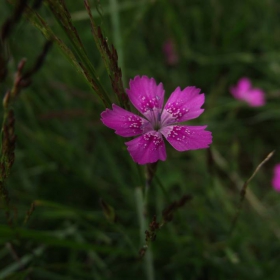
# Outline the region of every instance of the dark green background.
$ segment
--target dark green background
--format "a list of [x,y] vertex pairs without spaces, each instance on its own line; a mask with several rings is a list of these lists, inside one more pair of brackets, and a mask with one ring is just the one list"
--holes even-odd
[[[156,240],[152,244],[155,279],[193,280],[220,279],[279,279],[280,235],[279,207],[280,195],[271,188],[272,168],[279,161],[280,106],[280,1],[251,0],[241,1],[217,0],[192,1],[172,0],[144,1],[136,0],[116,1],[121,10],[113,9],[113,1],[100,1],[104,18],[96,17],[109,41],[117,47],[123,68],[125,89],[129,80],[137,75],[146,75],[164,83],[167,98],[178,85],[182,88],[191,85],[201,88],[206,95],[205,112],[190,124],[207,125],[213,136],[212,150],[202,150],[179,153],[167,144],[167,161],[159,163],[157,176],[164,188],[165,193],[156,179],[153,183],[148,196],[147,222],[151,221],[155,214],[160,221],[162,210],[172,202],[179,199],[185,194],[191,194],[194,199],[175,213],[173,221],[165,225],[158,231]],[[100,122],[100,113],[105,109],[97,96],[55,45],[50,52],[42,69],[34,75],[32,85],[22,92],[15,104],[17,141],[16,160],[7,184],[14,212],[14,227],[10,228],[1,209],[0,242],[0,279],[35,279],[147,279],[144,262],[138,259],[138,251],[142,247],[135,198],[135,188],[144,185],[125,147],[124,140]],[[9,75],[0,88],[2,97],[12,85],[13,74],[20,59],[26,56],[28,68],[40,52],[45,38],[24,18],[15,28],[8,41],[9,63]],[[65,1],[88,54],[112,100],[116,102],[106,71],[94,44],[88,19],[82,1]],[[256,87],[261,87],[266,93],[266,105],[256,109],[233,99],[228,89],[242,76],[248,76]],[[275,155],[259,172],[252,181],[234,232],[230,236],[229,229],[238,207],[240,196],[238,190],[272,149],[276,151]],[[174,42],[179,59],[175,66],[168,66],[162,50],[164,42],[170,37]],[[38,10],[60,38],[70,43],[46,6]],[[120,219],[113,225],[105,219],[99,203],[100,197],[112,206]],[[12,5],[2,1],[0,12],[0,24],[12,13]],[[36,201],[36,207],[27,225],[22,224],[32,201]],[[22,268],[14,257],[9,244],[12,244],[19,259],[27,261]]]

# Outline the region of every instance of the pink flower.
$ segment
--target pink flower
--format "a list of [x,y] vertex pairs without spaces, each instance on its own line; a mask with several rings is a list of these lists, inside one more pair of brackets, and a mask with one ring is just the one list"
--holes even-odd
[[248,78],[244,77],[238,81],[238,82],[236,86],[232,86],[230,89],[231,94],[237,99],[243,100],[243,101],[247,102],[250,106],[254,107],[263,106],[265,103],[265,98],[264,96],[265,94],[263,90],[259,88],[253,88],[251,82]]
[[274,172],[272,181],[272,185],[275,190],[279,192],[280,192],[280,164],[277,164],[274,168]]
[[146,76],[137,76],[132,80],[130,80],[130,87],[127,91],[128,96],[133,105],[143,116],[142,117],[123,109],[113,103],[113,110],[107,109],[101,114],[101,121],[108,127],[115,130],[116,134],[125,137],[140,136],[130,141],[125,143],[130,154],[134,161],[140,164],[152,163],[161,160],[166,160],[166,151],[163,136],[176,150],[181,151],[200,149],[209,147],[212,142],[212,137],[211,132],[205,130],[206,126],[197,126],[177,125],[178,123],[197,118],[204,110],[200,108],[204,102],[204,94],[199,94],[200,90],[194,87],[186,87],[183,91],[178,86],[168,99],[164,107],[163,106],[165,91],[161,82],[158,86],[155,80]]

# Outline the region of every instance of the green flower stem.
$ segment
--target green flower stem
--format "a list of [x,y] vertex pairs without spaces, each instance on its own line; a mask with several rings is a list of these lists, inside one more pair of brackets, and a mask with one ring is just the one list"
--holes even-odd
[[[139,223],[140,225],[140,237],[141,245],[143,245],[146,243],[145,240],[145,231],[148,227],[146,218],[145,217],[146,213],[146,209],[144,201],[142,189],[138,186],[135,190],[135,195],[137,210]],[[148,280],[155,280],[154,275],[153,258],[152,254],[151,247],[148,247],[145,254],[144,259],[144,263],[146,274]]]

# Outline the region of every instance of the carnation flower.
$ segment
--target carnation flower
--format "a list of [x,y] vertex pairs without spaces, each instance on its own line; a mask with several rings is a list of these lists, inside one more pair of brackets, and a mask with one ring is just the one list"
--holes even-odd
[[230,89],[231,94],[237,99],[242,100],[248,103],[249,106],[256,107],[263,106],[265,103],[265,94],[263,90],[259,88],[253,88],[251,82],[248,78],[244,77],[238,81],[238,82],[236,86],[232,86]]
[[277,164],[274,168],[272,183],[273,188],[277,191],[280,192],[280,164]]
[[201,107],[205,99],[204,94],[200,94],[200,89],[192,86],[186,88],[182,90],[178,86],[173,92],[163,108],[165,92],[162,83],[157,85],[155,80],[146,76],[137,76],[129,82],[130,88],[126,91],[131,102],[134,106],[143,116],[140,116],[126,110],[114,104],[112,106],[113,110],[107,109],[101,114],[101,121],[108,127],[115,130],[115,133],[124,137],[129,137],[138,136],[138,137],[125,143],[130,154],[134,161],[140,164],[152,163],[161,160],[166,160],[166,150],[163,136],[176,150],[181,151],[193,150],[207,148],[212,142],[212,137],[211,132],[205,130],[206,126],[199,126],[177,125],[179,123],[196,118],[204,111]]

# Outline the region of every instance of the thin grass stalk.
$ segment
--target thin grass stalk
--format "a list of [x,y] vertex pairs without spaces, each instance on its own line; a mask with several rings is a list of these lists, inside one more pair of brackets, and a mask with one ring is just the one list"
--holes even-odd
[[240,199],[238,207],[235,215],[232,221],[232,223],[230,229],[230,234],[232,234],[235,228],[241,212],[243,204],[246,194],[247,189],[249,184],[254,177],[258,172],[263,165],[273,156],[274,152],[275,151],[271,151],[267,156],[257,167],[249,179],[245,181],[240,192]]
[[16,99],[19,95],[22,89],[28,87],[31,82],[31,76],[37,72],[40,69],[51,46],[51,42],[47,41],[44,46],[43,49],[37,58],[33,66],[27,71],[23,74],[23,69],[27,60],[22,59],[18,65],[17,71],[15,76],[13,85],[11,89],[7,91],[3,100],[3,119],[1,133],[1,145],[0,168],[0,193],[1,199],[5,204],[6,214],[8,223],[11,223],[9,207],[9,203],[10,201],[8,193],[4,185],[4,182],[10,174],[11,168],[14,162],[15,158],[15,145],[16,141],[15,128],[15,119],[13,107],[14,103]]
[[100,82],[97,74],[95,69],[91,63],[86,53],[85,49],[83,45],[76,29],[72,23],[71,16],[65,4],[65,0],[47,0],[48,5],[55,18],[58,23],[62,28],[71,42],[77,57],[78,57],[81,62],[80,64],[83,65],[83,69],[86,69],[90,74],[90,79],[96,86],[96,91],[98,91],[100,95],[102,95],[106,101],[106,107],[111,104],[110,100],[108,96]]
[[0,82],[4,81],[8,72],[7,68],[7,64],[8,60],[5,54],[6,50],[5,47],[5,43],[12,31],[14,27],[21,18],[22,16],[23,11],[28,1],[29,0],[20,0],[22,1],[17,1],[15,5],[15,8],[12,14],[6,19],[1,27],[0,34]]
[[47,0],[48,5],[56,20],[66,34],[68,38],[72,44],[75,53],[77,57],[79,57],[80,61],[83,61],[84,64],[91,73],[94,78],[95,78],[98,84],[98,80],[96,72],[93,66],[90,62],[87,55],[78,33],[76,29],[73,25],[72,23],[71,16],[63,0]]
[[99,51],[104,63],[105,67],[110,78],[112,87],[114,91],[117,96],[120,106],[124,108],[129,109],[129,102],[127,94],[125,92],[122,79],[123,77],[122,71],[118,64],[118,55],[116,50],[113,45],[109,46],[107,40],[104,36],[100,27],[95,22],[91,12],[90,6],[88,0],[84,0],[85,7],[88,13],[90,19],[92,35],[93,35],[97,48]]
[[[14,162],[15,156],[14,152],[16,139],[15,132],[15,121],[14,112],[10,105],[20,87],[19,83],[20,73],[24,64],[21,64],[18,69],[12,89],[7,91],[5,96],[3,100],[3,119],[1,129],[1,143],[0,166],[0,201],[2,206],[5,211],[7,221],[10,226],[12,225],[12,219],[10,215],[10,201],[9,194],[5,186],[5,179],[9,176],[11,168]],[[6,19],[1,27],[0,38],[0,82],[4,81],[7,75],[8,71],[7,65],[8,63],[8,59],[5,55],[5,43],[8,39],[13,29],[21,17],[25,6],[26,6],[27,0],[18,1],[12,14]]]
[[[133,2],[129,1],[122,3],[118,3],[118,11],[128,11],[136,8],[139,9],[139,7],[143,6],[148,2],[145,0],[138,0],[137,2]],[[72,19],[72,21],[79,21],[88,20],[88,13],[85,11],[79,11],[71,13]],[[111,5],[106,5],[108,6],[102,7],[102,14],[103,16],[110,15],[111,13]],[[94,9],[91,9],[91,12],[94,18],[100,16],[100,12]]]
[[120,26],[119,6],[118,0],[110,0],[111,15],[111,19],[113,31],[113,41],[115,46],[118,53],[118,63],[121,70],[122,68],[122,75],[123,81],[125,84],[125,77],[124,68],[125,70],[124,63],[124,57],[122,40],[122,36]]
[[39,14],[34,10],[29,7],[25,8],[25,15],[26,17],[32,25],[39,29],[46,38],[55,42],[59,48],[66,57],[74,66],[79,73],[81,73],[84,78],[89,85],[99,97],[103,103],[105,107],[109,107],[111,104],[111,102],[107,95],[102,94],[99,89],[100,89],[96,83],[92,78],[90,74],[83,64],[79,62],[73,53],[63,41],[57,37],[49,26]]

